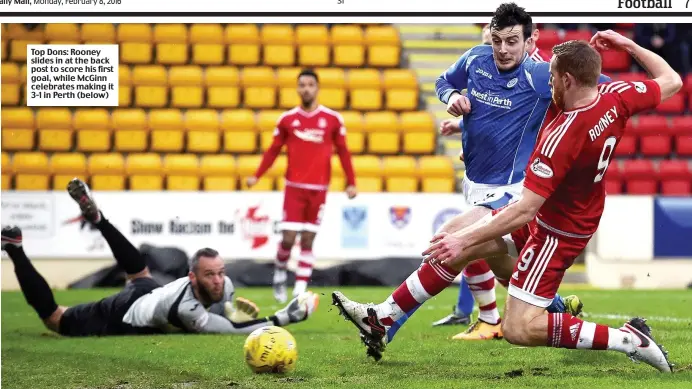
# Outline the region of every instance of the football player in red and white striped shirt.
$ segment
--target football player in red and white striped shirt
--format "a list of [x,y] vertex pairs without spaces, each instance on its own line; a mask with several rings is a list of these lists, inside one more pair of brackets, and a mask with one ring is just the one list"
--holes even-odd
[[296,282],[292,295],[296,296],[305,291],[311,276],[315,258],[312,251],[313,243],[322,218],[327,192],[331,177],[331,157],[336,149],[346,177],[346,190],[348,197],[352,199],[356,196],[355,177],[350,154],[346,142],[346,129],[342,116],[338,113],[318,103],[317,98],[319,83],[317,74],[311,70],[303,70],[298,77],[297,91],[301,99],[301,105],[283,113],[278,120],[274,133],[273,143],[266,152],[254,176],[247,179],[248,188],[253,186],[262,175],[269,169],[279,154],[283,146],[287,146],[287,165],[282,228],[283,238],[278,247],[273,281],[275,298],[282,303],[287,300],[286,284],[287,278],[286,268],[297,234],[300,233],[300,242],[301,250],[296,275]]
[[[560,285],[565,272],[584,249],[598,227],[605,203],[604,178],[613,154],[631,116],[650,109],[676,94],[682,87],[682,79],[661,57],[619,34],[609,30],[597,33],[589,44],[582,41],[571,41],[555,46],[550,66],[553,103],[544,122],[526,172],[523,195],[520,199],[476,221],[472,214],[464,214],[460,230],[452,234],[442,233],[432,238],[431,245],[423,254],[428,256],[422,265],[384,302],[378,305],[354,303],[339,292],[333,292],[333,299],[339,310],[357,326],[367,346],[383,350],[387,328],[416,305],[423,303],[445,289],[469,262],[484,257],[497,275],[511,279],[502,327],[505,339],[510,343],[525,346],[543,346],[572,349],[609,350],[625,353],[630,358],[644,362],[663,372],[673,372],[666,353],[653,339],[649,327],[642,318],[632,318],[619,329],[585,321],[566,313],[545,314]],[[601,57],[594,47],[601,50],[616,49],[627,50],[654,78],[640,82],[614,82],[597,85],[601,68]],[[504,258],[507,253],[520,259],[512,267]]]
[[527,41],[527,50],[529,57],[533,60],[537,62],[550,62],[550,55],[543,52],[537,47],[537,42],[540,36],[540,32],[535,23],[533,26],[533,31],[531,37]]

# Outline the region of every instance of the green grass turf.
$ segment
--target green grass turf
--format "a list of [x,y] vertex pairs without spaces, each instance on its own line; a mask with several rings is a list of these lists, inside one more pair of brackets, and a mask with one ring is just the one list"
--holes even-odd
[[[17,291],[2,293],[2,388],[274,388],[279,387],[340,388],[561,388],[692,388],[692,291],[602,291],[583,289],[561,291],[563,295],[575,291],[584,299],[586,311],[595,314],[595,321],[619,327],[624,321],[619,318],[605,318],[607,314],[648,316],[656,339],[665,345],[678,369],[675,375],[663,375],[646,365],[633,363],[622,354],[612,352],[515,347],[501,340],[469,343],[449,340],[462,327],[432,328],[429,323],[447,314],[456,299],[457,288],[451,288],[423,306],[399,333],[379,364],[367,359],[355,328],[339,316],[331,304],[330,289],[316,289],[322,294],[318,312],[308,321],[287,327],[297,339],[299,354],[296,371],[286,376],[253,375],[245,365],[242,352],[243,335],[168,335],[164,336],[74,339],[64,338],[48,333]],[[96,299],[111,294],[112,290],[57,291],[56,298],[60,304],[73,304]],[[273,300],[269,288],[239,290],[238,294],[256,301],[265,315],[280,308]],[[366,302],[385,298],[392,288],[342,288],[349,298]],[[497,290],[504,296],[504,288]]]

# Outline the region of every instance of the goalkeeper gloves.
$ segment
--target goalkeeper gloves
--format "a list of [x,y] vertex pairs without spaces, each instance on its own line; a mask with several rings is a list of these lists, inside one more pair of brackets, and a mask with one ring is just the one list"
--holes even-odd
[[233,303],[226,301],[224,304],[224,308],[225,316],[232,322],[240,323],[256,319],[259,313],[259,309],[255,303],[250,300],[241,297],[237,297]]

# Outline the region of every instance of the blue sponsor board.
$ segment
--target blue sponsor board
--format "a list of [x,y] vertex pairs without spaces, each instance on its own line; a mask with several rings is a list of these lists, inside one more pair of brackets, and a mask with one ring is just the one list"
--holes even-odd
[[659,197],[654,199],[654,257],[681,258],[692,258],[692,198],[673,198]]
[[368,227],[369,223],[368,216],[368,211],[367,207],[357,206],[351,206],[342,208],[341,243],[342,248],[349,248],[353,249],[358,248],[368,248],[368,238],[369,234]]

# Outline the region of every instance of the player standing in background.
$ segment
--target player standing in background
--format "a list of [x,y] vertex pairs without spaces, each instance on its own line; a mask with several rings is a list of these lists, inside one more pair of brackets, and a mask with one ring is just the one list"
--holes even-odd
[[[487,281],[495,276],[483,263],[471,264],[465,268],[461,281],[457,303],[451,314],[433,323],[433,326],[461,324],[469,324],[474,304],[474,292],[478,295],[483,295],[481,300],[485,303],[480,312],[493,310],[489,307],[496,306],[494,281]],[[526,51],[530,59],[536,62],[547,62],[551,59],[545,56],[538,48],[537,44],[540,34],[536,24],[532,24],[531,36],[526,41]],[[492,332],[492,328],[483,324],[482,319],[465,332],[455,335],[452,339],[461,340],[469,340],[490,339],[493,337],[487,337],[486,329]],[[447,119],[441,123],[440,133],[446,136],[461,133],[463,126],[463,119]],[[573,313],[577,313],[578,307],[581,302],[574,296],[567,296],[564,302],[556,300],[556,304],[564,304],[569,307],[573,303],[575,308]],[[492,37],[490,31],[490,24],[483,27],[482,36],[482,44],[492,45]],[[507,280],[494,278],[507,287]],[[459,156],[460,160],[464,161],[463,147]],[[473,290],[468,286],[469,281],[474,283]],[[558,307],[562,312],[565,307]],[[496,335],[501,336],[501,332]]]
[[284,145],[287,145],[288,162],[284,197],[282,231],[283,236],[277,251],[273,280],[274,297],[283,304],[287,299],[287,264],[298,233],[300,233],[300,253],[293,296],[297,296],[305,291],[311,276],[315,258],[312,251],[313,243],[321,221],[331,176],[331,157],[336,147],[347,181],[346,193],[349,199],[353,199],[357,194],[351,156],[346,143],[346,130],[342,116],[338,113],[319,104],[317,98],[319,83],[317,74],[311,70],[302,70],[297,79],[297,91],[301,99],[301,105],[283,113],[278,120],[274,134],[273,143],[266,152],[255,174],[247,179],[247,187],[252,187],[257,181],[272,165]]
[[[555,46],[550,66],[553,101],[532,155],[521,199],[480,219],[469,213],[463,215],[454,230],[437,234],[423,255],[429,255],[421,266],[384,302],[377,305],[356,303],[334,291],[333,298],[340,311],[358,327],[363,337],[372,345],[383,341],[387,327],[415,306],[428,300],[447,287],[466,264],[478,258],[493,258],[493,271],[511,279],[503,329],[507,341],[516,345],[616,351],[624,353],[632,359],[642,361],[662,372],[673,372],[665,350],[655,342],[643,318],[633,318],[618,329],[582,320],[567,313],[545,314],[565,273],[596,231],[604,208],[606,192],[603,180],[616,147],[631,116],[652,109],[678,92],[682,86],[682,79],[661,57],[611,30],[597,33],[590,44],[601,50],[622,49],[630,53],[654,79],[641,82],[615,82],[598,85],[602,62],[599,53],[586,42],[571,41]],[[510,268],[502,255],[508,252],[521,259]]]

